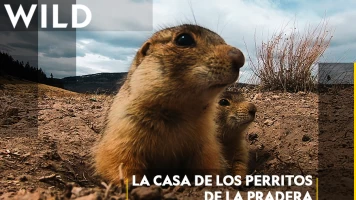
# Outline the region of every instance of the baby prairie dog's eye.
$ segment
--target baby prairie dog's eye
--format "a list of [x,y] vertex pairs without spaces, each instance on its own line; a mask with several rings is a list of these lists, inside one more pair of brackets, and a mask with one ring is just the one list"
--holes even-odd
[[222,106],[229,106],[230,104],[230,102],[229,101],[225,99],[221,99],[219,102],[219,105]]
[[195,45],[195,41],[193,37],[189,34],[187,33],[183,33],[179,35],[178,35],[175,40],[176,45],[184,47],[190,47]]

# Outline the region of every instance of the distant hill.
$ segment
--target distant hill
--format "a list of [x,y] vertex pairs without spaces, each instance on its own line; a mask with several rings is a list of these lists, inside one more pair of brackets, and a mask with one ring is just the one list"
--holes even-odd
[[[81,93],[109,94],[113,94],[117,93],[119,89],[122,85],[128,73],[124,72],[122,73],[100,73],[87,75],[79,76],[66,77],[62,79],[51,79],[55,82],[60,82],[61,87],[67,90],[76,92]],[[239,83],[234,86],[238,88],[243,87],[254,87],[254,85],[243,83]]]
[[127,75],[126,71],[122,73],[102,73],[94,74],[79,76],[66,77],[62,79],[60,79],[62,83],[64,89],[80,93],[91,93],[102,94],[104,93],[109,94],[116,93],[123,83]]

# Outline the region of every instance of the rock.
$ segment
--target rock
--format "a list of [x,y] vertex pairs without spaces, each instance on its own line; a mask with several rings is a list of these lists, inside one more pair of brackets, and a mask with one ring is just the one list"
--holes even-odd
[[80,197],[80,192],[84,189],[80,187],[73,187],[71,191],[71,193],[78,197],[79,195]]
[[7,176],[7,180],[15,180],[15,177],[11,174]]
[[268,119],[264,121],[264,124],[268,126],[270,126],[274,124],[274,121],[269,119]]
[[262,93],[258,93],[254,96],[253,100],[261,100],[262,98]]
[[91,98],[88,100],[95,102],[97,102],[96,98]]
[[173,193],[168,193],[163,196],[163,199],[166,200],[177,200],[178,199],[174,193],[172,192]]
[[173,188],[171,185],[170,187],[163,189],[162,188],[162,193],[163,195],[169,193],[173,190]]
[[312,140],[311,139],[309,135],[305,134],[304,136],[303,134],[302,141],[305,142]]
[[86,196],[84,196],[77,198],[75,199],[77,200],[94,200],[101,199],[99,195],[97,193],[93,193]]
[[248,135],[248,139],[249,141],[253,141],[257,139],[258,138],[258,134],[256,133],[249,133]]
[[23,182],[28,181],[28,179],[26,175],[23,175],[19,177],[19,181]]
[[152,186],[148,187],[140,187],[136,188],[131,191],[131,194],[134,200],[139,200],[143,199],[148,200],[158,200],[162,199],[162,190],[160,187],[156,186]]
[[186,187],[181,186],[177,186],[172,190],[175,192],[180,192],[178,193],[184,192],[185,188]]
[[99,105],[92,105],[92,107],[90,108],[95,109],[99,109],[103,108]]
[[264,148],[264,145],[262,144],[260,145],[258,145],[258,149],[261,150],[265,149]]
[[281,97],[277,95],[274,95],[273,94],[272,99],[276,100],[280,98]]

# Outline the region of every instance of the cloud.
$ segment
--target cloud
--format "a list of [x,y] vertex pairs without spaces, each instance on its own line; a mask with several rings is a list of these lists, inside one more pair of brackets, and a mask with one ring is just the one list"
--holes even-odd
[[[136,53],[137,45],[136,48],[126,47],[117,46],[113,45],[110,45],[93,40],[79,40],[77,43],[77,53],[78,53],[84,56],[87,54],[95,54],[102,55],[109,58],[119,60],[127,60],[128,58]],[[98,46],[104,46],[107,48],[103,49],[98,49]],[[77,57],[81,57],[83,56],[79,56]]]
[[37,48],[36,48],[38,40],[37,39],[37,33],[35,32],[9,31],[3,31],[5,32],[0,32],[0,40],[1,42],[0,47],[0,51],[2,51],[6,52],[10,55],[16,60],[23,61],[24,63],[28,62],[33,66],[38,66],[37,52]]
[[[247,48],[253,57],[254,53],[255,39],[259,45],[262,40],[267,41],[273,32],[280,30],[284,25],[286,30],[296,25],[299,31],[303,32],[307,25],[315,26],[321,22],[325,16],[329,19],[329,24],[331,29],[335,29],[335,34],[329,49],[326,53],[332,52],[332,56],[341,58],[346,62],[351,62],[355,59],[350,50],[345,53],[346,48],[353,50],[356,48],[354,32],[350,27],[351,22],[355,21],[353,11],[347,6],[353,4],[351,0],[343,1],[344,4],[338,4],[336,7],[333,2],[328,0],[320,4],[320,1],[313,2],[305,0],[270,1],[254,0],[237,1],[233,0],[226,0],[218,2],[213,0],[201,1],[191,1],[191,3],[184,1],[166,0],[154,1],[153,8],[153,17],[154,29],[158,30],[162,27],[170,26],[185,23],[197,23],[210,29],[221,35],[228,43],[241,49],[247,57]],[[106,56],[112,59],[112,64],[109,61],[105,63],[110,66],[119,61],[130,62],[125,58],[133,57],[135,49],[139,48],[142,44],[153,32],[80,32],[78,35],[78,41],[87,41],[87,44],[82,44],[81,54],[91,53],[97,55]],[[248,61],[242,69],[242,80],[247,80],[252,73]],[[86,60],[86,64],[91,66],[91,70],[95,68],[96,57],[91,57]],[[108,67],[107,69],[119,70],[122,71],[121,64],[116,67]],[[321,60],[326,61],[331,57],[324,56]]]
[[38,49],[39,54],[43,54],[44,57],[63,58],[74,58],[77,56],[76,49],[76,32],[74,31],[41,31],[37,33],[39,34]]
[[55,78],[61,78],[71,76],[75,76],[77,71],[76,66],[76,58],[74,57],[60,57],[62,58],[54,57],[48,57],[46,56],[42,53],[40,53],[38,57],[39,66],[43,69],[47,76],[48,76],[52,73]]
[[[82,30],[97,31],[148,31],[152,30],[152,0],[141,0],[137,1],[129,0],[107,0],[103,1],[91,0],[77,0],[76,3],[85,5],[90,9],[93,17],[89,25]],[[79,13],[79,21],[84,21],[84,11]]]
[[110,72],[127,72],[129,68],[131,60],[133,59],[133,57],[129,57],[125,60],[119,60],[96,54],[90,54],[87,54],[83,57],[78,57],[77,60],[77,74],[80,75],[91,74],[86,72],[90,71],[91,73]]
[[7,53],[11,52],[15,50],[15,48],[5,44],[0,44],[0,51],[3,52],[7,52]]
[[99,43],[102,43],[106,45],[118,46],[122,47],[135,48],[139,48],[145,40],[146,40],[151,36],[152,32],[148,31],[79,31],[81,32],[77,32],[77,39],[80,40],[93,40]]
[[[143,8],[152,2],[143,0],[124,0],[122,8],[126,8],[126,12],[118,13],[116,3],[103,12],[101,6],[101,14],[94,12],[93,16],[101,26],[110,31],[77,31],[73,36],[73,32],[61,31],[38,32],[38,43],[40,66],[49,71],[55,71],[60,76],[73,73],[72,59],[77,58],[75,71],[79,74],[87,74],[101,72],[118,72],[127,71],[131,61],[137,50],[148,37],[155,31],[163,27],[187,23],[197,23],[214,31],[222,36],[227,43],[241,49],[247,57],[247,50],[254,56],[255,39],[258,45],[262,40],[266,41],[275,31],[280,30],[283,26],[287,26],[286,31],[295,24],[300,32],[308,25],[315,26],[326,17],[330,27],[334,31],[332,40],[329,48],[321,59],[324,62],[352,62],[356,60],[356,32],[352,27],[356,19],[356,15],[353,9],[356,7],[356,0],[342,0],[337,2],[330,0],[317,0],[313,1],[305,0],[224,0],[220,1],[210,0],[194,0],[188,1],[166,0],[155,0],[152,7],[154,31],[131,31],[144,27],[144,24],[135,23],[134,16],[139,11],[130,8],[139,5]],[[27,55],[35,49],[28,41],[37,41],[37,35],[16,35],[5,33],[0,33],[0,38],[5,38],[0,46],[0,49],[6,49],[17,55]],[[252,73],[247,61],[242,69],[241,79],[245,79]],[[100,6],[97,0],[92,0],[88,6]],[[118,21],[124,14],[127,20]],[[117,31],[120,26],[126,31]],[[86,5],[86,1],[78,2]],[[68,67],[63,66],[68,63]],[[111,18],[106,16],[110,14]]]
[[8,43],[7,45],[13,48],[28,49],[32,51],[36,51],[38,50],[38,46],[37,44],[33,44],[24,42],[25,43],[19,43],[16,42],[12,43]]

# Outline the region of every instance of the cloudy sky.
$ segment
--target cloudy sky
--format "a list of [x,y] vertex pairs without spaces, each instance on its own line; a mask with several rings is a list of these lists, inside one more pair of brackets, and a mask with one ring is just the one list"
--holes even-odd
[[[220,34],[225,40],[229,44],[239,48],[247,55],[247,49],[253,55],[256,35],[257,44],[270,37],[272,33],[281,29],[281,27],[287,26],[286,30],[296,22],[297,29],[302,32],[307,25],[316,26],[324,19],[328,19],[328,24],[333,36],[330,46],[321,59],[322,62],[356,62],[356,30],[354,26],[356,19],[356,0],[341,0],[337,1],[329,0],[222,0],[156,0],[152,2],[145,0],[122,0],[125,2],[124,11],[113,12],[118,8],[110,5],[111,10],[106,10],[100,13],[93,12],[93,26],[97,23],[101,24],[104,28],[95,27],[85,31],[70,32],[66,31],[58,32],[51,31],[39,32],[38,38],[39,50],[38,65],[48,74],[52,73],[57,78],[74,75],[80,75],[104,72],[123,72],[127,71],[136,51],[151,34],[163,27],[185,23],[194,23],[193,10],[196,22],[200,25],[208,28]],[[146,19],[151,17],[147,14],[133,8],[131,4],[142,9],[152,8],[153,22],[135,23],[129,23],[137,14]],[[241,80],[245,83],[251,76],[251,70],[248,62],[242,69]],[[115,13],[123,13],[127,21],[114,18]],[[15,54],[20,55],[22,51],[18,50]],[[118,27],[125,27],[121,32]]]

